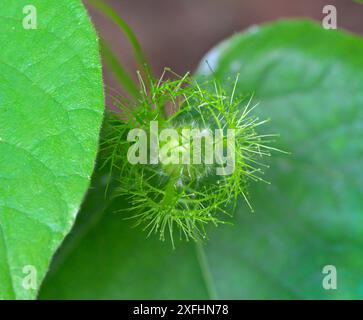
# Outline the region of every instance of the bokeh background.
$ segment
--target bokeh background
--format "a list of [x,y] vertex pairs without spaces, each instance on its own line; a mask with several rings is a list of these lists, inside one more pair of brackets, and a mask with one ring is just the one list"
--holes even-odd
[[[322,12],[324,6],[330,4],[336,6],[338,13],[338,28],[343,28],[353,32],[363,34],[363,7],[352,0],[216,0],[111,0],[106,2],[113,6],[135,31],[156,74],[160,74],[164,67],[170,67],[179,74],[194,70],[206,52],[222,40],[255,24],[264,23],[278,19],[302,17],[321,21],[324,16]],[[133,74],[135,67],[132,52],[129,45],[117,28],[105,18],[87,6],[90,10],[91,15],[98,31],[111,45],[129,71]],[[112,80],[106,71],[105,76],[107,84],[113,84]]]
[[[205,247],[194,247],[194,243],[185,243],[174,251],[155,237],[145,240],[146,235],[123,220],[110,208],[100,215],[94,213],[105,194],[92,187],[75,226],[56,257],[40,298],[145,299],[198,299],[219,297],[237,299],[359,298],[363,296],[362,221],[362,198],[363,182],[361,178],[362,148],[361,142],[363,89],[363,51],[361,43],[349,46],[349,37],[338,44],[333,33],[310,28],[306,38],[313,40],[311,52],[306,41],[294,43],[295,54],[289,57],[284,49],[280,56],[269,56],[269,63],[275,65],[275,74],[264,79],[264,90],[255,90],[264,100],[264,118],[273,116],[271,131],[280,133],[282,149],[290,151],[292,156],[277,154],[272,158],[274,170],[268,170],[266,179],[273,182],[270,187],[256,183],[251,192],[256,215],[248,214],[246,207],[238,207],[245,214],[235,214],[235,227],[215,228]],[[220,41],[253,25],[285,18],[306,17],[322,22],[324,5],[333,4],[338,8],[338,28],[363,34],[363,7],[350,0],[244,0],[114,0],[108,1],[131,26],[139,38],[156,74],[160,74],[164,67],[170,67],[180,74],[194,70],[206,53]],[[135,66],[131,49],[124,37],[109,20],[92,10],[91,14],[98,31],[110,44],[128,70],[134,74]],[[327,291],[322,286],[322,268],[327,265],[336,266],[339,271],[338,291]],[[245,93],[264,73],[266,65],[244,69],[247,81],[240,80],[240,85]],[[241,54],[244,62],[260,48],[260,40]],[[260,50],[253,58],[257,66],[266,59]],[[116,86],[106,70],[105,75],[106,84]],[[292,79],[291,83],[275,80],[276,74],[284,79]],[[276,39],[282,34],[277,30],[271,33]],[[315,35],[330,34],[323,41]],[[310,53],[322,54],[315,59]],[[351,48],[359,50],[352,55]],[[319,90],[310,90],[313,84]],[[290,27],[298,33],[300,28]]]

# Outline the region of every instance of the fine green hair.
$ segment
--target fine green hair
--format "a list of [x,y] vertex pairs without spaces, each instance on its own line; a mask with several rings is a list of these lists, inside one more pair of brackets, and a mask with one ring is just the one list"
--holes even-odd
[[[110,7],[98,0],[91,0],[94,6],[113,21],[128,38],[133,48],[140,69],[137,73],[138,83],[134,82],[105,43],[101,41],[104,60],[127,93],[127,98],[117,94],[112,94],[113,109],[107,110],[101,144],[101,153],[104,166],[110,168],[110,177],[117,181],[117,186],[113,192],[113,197],[120,197],[128,199],[129,207],[122,210],[129,219],[133,219],[146,230],[148,235],[155,233],[164,241],[168,235],[174,247],[175,234],[180,238],[199,240],[206,237],[206,227],[209,223],[216,225],[228,223],[228,218],[241,197],[253,212],[248,195],[248,182],[253,181],[262,181],[263,168],[268,166],[261,160],[276,148],[270,147],[275,135],[262,135],[258,133],[258,127],[269,121],[255,116],[253,111],[257,104],[253,104],[253,96],[240,96],[236,91],[239,76],[235,75],[235,81],[223,84],[216,80],[195,80],[188,73],[181,77],[166,67],[160,78],[154,77],[140,45],[131,29],[121,17]],[[180,133],[185,129],[213,130],[218,129],[225,133],[229,128],[234,130],[234,146],[235,163],[233,172],[228,175],[216,175],[216,165],[203,162],[199,164],[139,164],[132,164],[128,161],[127,154],[132,143],[128,141],[127,137],[130,130],[138,128],[148,132],[151,121],[158,121],[159,130],[173,129]],[[178,156],[183,157],[183,144]],[[202,150],[202,160],[204,155],[207,150]],[[230,143],[223,140],[223,145]]]
[[[118,184],[116,195],[128,198],[131,206],[123,211],[130,212],[130,217],[135,219],[137,225],[143,225],[148,234],[159,233],[160,239],[164,240],[167,233],[173,242],[175,231],[180,237],[196,239],[206,237],[205,227],[209,222],[216,225],[226,222],[224,218],[228,213],[226,206],[235,206],[239,196],[243,197],[252,211],[248,198],[247,189],[249,180],[262,180],[261,175],[264,164],[260,161],[263,156],[268,156],[273,148],[268,145],[274,135],[259,135],[255,129],[267,121],[251,115],[256,105],[252,105],[252,97],[237,97],[234,90],[229,96],[226,90],[215,80],[200,83],[194,80],[187,74],[183,77],[165,78],[165,72],[160,79],[148,82],[149,91],[140,75],[140,98],[132,101],[114,98],[114,104],[118,109],[108,114],[102,146],[102,151],[106,161],[114,171]],[[158,121],[159,129],[172,128],[179,132],[185,128],[205,130],[210,129],[235,130],[235,164],[234,171],[229,175],[215,175],[215,164],[131,164],[127,158],[128,150],[132,143],[127,140],[127,133],[136,127],[148,132],[150,121]],[[234,89],[239,78],[235,78]],[[183,157],[182,150],[179,157]]]

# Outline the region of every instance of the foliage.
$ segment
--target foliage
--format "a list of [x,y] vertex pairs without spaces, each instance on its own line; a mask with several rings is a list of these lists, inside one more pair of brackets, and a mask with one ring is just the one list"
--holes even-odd
[[[199,242],[182,243],[174,250],[151,237],[146,242],[145,235],[130,227],[130,221],[125,221],[113,211],[131,206],[126,198],[114,199],[100,207],[99,198],[105,188],[103,173],[94,179],[94,186],[85,202],[76,227],[56,258],[40,298],[120,298],[135,299],[205,298],[288,299],[299,298],[312,299],[361,298],[361,273],[363,262],[361,251],[362,227],[362,197],[363,183],[361,167],[363,150],[360,139],[362,135],[363,73],[363,41],[358,37],[341,31],[323,30],[320,25],[307,21],[283,21],[251,29],[228,39],[211,51],[203,60],[198,72],[198,78],[203,74],[226,84],[231,74],[241,73],[235,93],[257,92],[255,98],[261,105],[253,111],[263,119],[271,118],[270,122],[260,128],[260,134],[278,131],[281,135],[275,144],[278,148],[292,152],[289,156],[278,153],[268,159],[271,168],[264,177],[271,185],[251,182],[249,189],[255,211],[252,215],[242,201],[237,204],[232,226],[223,225],[208,229],[209,241],[203,245]],[[335,265],[338,273],[338,290],[325,290],[322,286],[322,270],[325,265]],[[205,64],[206,58],[214,71],[213,75]]]
[[72,226],[84,195],[89,185],[98,146],[98,137],[103,115],[103,89],[97,37],[84,8],[79,1],[66,0],[59,3],[48,0],[35,0],[31,3],[37,11],[37,29],[31,30],[23,28],[23,9],[29,1],[19,0],[15,1],[0,1],[0,24],[2,28],[0,35],[0,151],[0,299],[26,299],[35,298],[40,284],[46,273],[52,256]]

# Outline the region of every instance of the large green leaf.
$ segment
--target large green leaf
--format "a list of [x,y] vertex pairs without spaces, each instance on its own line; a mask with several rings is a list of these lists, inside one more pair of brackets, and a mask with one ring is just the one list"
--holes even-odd
[[[237,89],[240,93],[255,92],[255,100],[261,103],[256,110],[261,116],[273,120],[264,130],[281,134],[276,146],[291,152],[291,155],[275,153],[270,160],[266,178],[271,184],[251,184],[250,193],[255,212],[251,213],[242,200],[235,214],[234,225],[209,229],[210,241],[203,247],[192,244],[179,244],[175,252],[153,239],[147,240],[139,229],[133,229],[112,210],[115,203],[102,214],[94,215],[91,206],[86,206],[74,234],[60,252],[41,294],[42,298],[298,298],[358,298],[363,296],[363,178],[362,167],[363,159],[362,128],[363,114],[363,42],[360,38],[343,32],[323,29],[318,25],[305,21],[284,21],[261,27],[255,27],[224,42],[206,56],[210,66],[202,63],[198,73],[210,75],[210,70],[227,85],[237,73],[241,74]],[[324,265],[333,265],[337,268],[338,290],[324,290],[322,286]],[[95,201],[96,189],[87,201]]]
[[[28,8],[29,0],[2,0],[0,4],[0,164],[0,299],[27,299],[35,297],[53,254],[73,224],[84,194],[87,190],[93,169],[104,105],[101,68],[99,59],[97,38],[84,7],[79,0],[31,0],[32,8]],[[35,29],[23,28],[23,17],[25,26],[36,19]]]

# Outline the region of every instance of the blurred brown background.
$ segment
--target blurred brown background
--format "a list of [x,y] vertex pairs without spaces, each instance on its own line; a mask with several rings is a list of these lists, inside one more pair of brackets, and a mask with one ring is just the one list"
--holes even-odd
[[[306,17],[321,21],[324,16],[322,12],[324,6],[329,4],[336,5],[338,13],[338,28],[344,28],[354,32],[363,34],[363,6],[356,3],[351,0],[104,0],[109,4],[127,21],[137,35],[156,74],[160,74],[164,67],[170,67],[179,74],[194,70],[203,56],[214,46],[223,39],[252,25],[284,18]],[[115,26],[94,10],[90,9],[92,17],[98,31],[111,45],[130,72],[134,72],[135,68],[133,57],[129,45]],[[106,83],[111,84],[109,74],[105,73]]]

